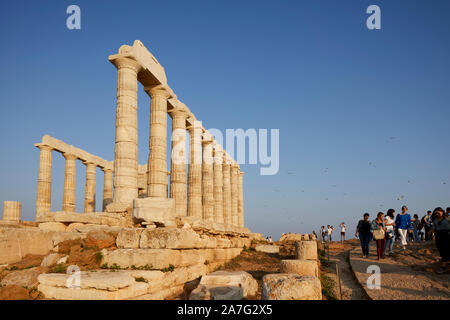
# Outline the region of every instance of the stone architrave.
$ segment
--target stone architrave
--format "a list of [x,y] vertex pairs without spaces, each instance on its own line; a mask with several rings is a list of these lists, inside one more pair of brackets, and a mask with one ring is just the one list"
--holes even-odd
[[62,211],[75,212],[76,190],[76,162],[77,158],[75,155],[68,153],[64,153],[63,155],[65,159],[65,170],[64,183],[63,198]]

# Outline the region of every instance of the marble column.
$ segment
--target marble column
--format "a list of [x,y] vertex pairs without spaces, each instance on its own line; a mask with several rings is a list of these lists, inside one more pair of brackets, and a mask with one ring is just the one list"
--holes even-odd
[[203,210],[203,218],[205,221],[214,222],[214,187],[213,158],[213,141],[211,136],[205,133],[203,141],[203,153],[202,176]]
[[117,101],[116,120],[115,143],[114,178],[114,196],[113,203],[108,206],[108,211],[115,212],[123,211],[132,206],[132,200],[138,197],[138,136],[137,127],[138,123],[137,118],[137,87],[137,75],[141,67],[134,59],[120,57],[113,62],[118,69]]
[[190,136],[190,155],[188,179],[188,215],[196,218],[201,219],[203,215],[202,208],[202,129],[201,122],[193,119],[187,129],[189,130]]
[[234,226],[238,226],[238,168],[239,168],[237,163],[233,161],[232,165],[231,166],[230,176],[231,192],[231,209],[232,225]]
[[214,180],[214,221],[218,223],[224,223],[223,198],[223,172],[222,168],[223,160],[223,150],[217,143],[214,147],[214,162],[213,166]]
[[232,224],[231,208],[231,190],[230,171],[231,165],[227,154],[224,152],[223,164],[222,168],[223,172],[223,209],[224,223],[227,224]]
[[144,88],[144,90],[151,96],[150,117],[150,129],[149,146],[148,169],[148,178],[147,182],[148,188],[148,196],[151,197],[167,198],[168,181],[167,160],[167,101],[170,96],[170,94],[164,86],[159,85],[154,87]]
[[20,222],[21,216],[21,203],[17,201],[4,201],[3,210],[3,215],[2,220],[5,221]]
[[239,171],[238,176],[238,226],[242,228],[244,227],[244,210],[243,204],[244,206],[243,189],[243,180],[244,172]]
[[175,200],[175,216],[187,216],[187,184],[186,161],[186,120],[188,115],[184,110],[174,109],[169,113],[172,118],[172,141],[171,164],[170,187],[170,197]]
[[42,213],[51,211],[51,203],[52,165],[52,147],[45,145],[38,144],[37,146],[40,150],[39,170],[38,177],[37,193],[36,204],[36,215]]
[[103,196],[103,204],[102,209],[105,213],[107,205],[109,205],[113,200],[113,173],[111,169],[102,168],[102,169],[104,173]]
[[65,168],[64,183],[63,198],[62,211],[75,212],[76,192],[76,162],[77,158],[75,155],[68,153],[64,153],[63,155],[65,159]]
[[96,166],[95,164],[90,162],[85,162],[86,168],[86,177],[85,190],[84,211],[85,213],[94,212],[95,212],[95,203],[96,181]]

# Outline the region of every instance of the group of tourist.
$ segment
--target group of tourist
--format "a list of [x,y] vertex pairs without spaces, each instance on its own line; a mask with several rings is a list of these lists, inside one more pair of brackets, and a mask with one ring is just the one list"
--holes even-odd
[[[334,230],[334,227],[331,225],[327,225],[327,227],[325,230],[325,226],[321,226],[320,237],[321,237],[320,240],[323,241],[332,241],[332,234]],[[343,222],[339,225],[341,229],[341,236],[340,240],[341,242],[345,241],[346,227],[345,222]]]
[[366,212],[363,216],[363,219],[359,221],[356,230],[356,237],[359,237],[361,243],[363,258],[368,258],[369,254],[369,244],[372,239],[376,242],[377,248],[377,259],[384,259],[386,255],[392,255],[394,241],[398,239],[401,244],[401,248],[405,251],[408,242],[419,242],[425,239],[424,241],[435,240],[437,248],[442,258],[442,264],[437,273],[442,273],[446,271],[447,265],[450,260],[450,222],[449,218],[450,210],[450,206],[445,211],[440,207],[436,208],[433,212],[429,211],[420,221],[417,213],[411,218],[407,206],[402,206],[400,214],[395,215],[395,209],[389,209],[386,214],[379,212],[374,220],[369,220],[370,215]]

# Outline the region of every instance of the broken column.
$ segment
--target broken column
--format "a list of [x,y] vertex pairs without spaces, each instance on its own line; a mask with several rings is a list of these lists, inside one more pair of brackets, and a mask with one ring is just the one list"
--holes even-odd
[[2,220],[4,221],[15,222],[20,222],[21,216],[21,203],[17,201],[4,201],[3,206],[3,216]]
[[36,205],[36,215],[45,212],[49,212],[51,209],[51,185],[52,181],[51,177],[52,171],[52,150],[53,150],[50,146],[41,144],[36,144],[34,145],[40,149],[39,169],[38,178],[37,192]]
[[76,192],[76,162],[77,158],[75,155],[68,153],[64,153],[63,155],[65,159],[65,168],[64,183],[63,198],[62,211],[75,212]]

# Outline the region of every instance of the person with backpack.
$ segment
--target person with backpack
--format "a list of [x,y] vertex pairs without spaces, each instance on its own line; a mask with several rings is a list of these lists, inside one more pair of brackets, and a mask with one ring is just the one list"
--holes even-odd
[[386,228],[384,222],[384,213],[382,212],[377,213],[377,218],[372,221],[371,226],[371,230],[373,234],[373,238],[376,242],[377,246],[377,260],[384,259],[384,255],[386,238],[386,234],[385,232]]
[[368,258],[369,256],[369,245],[370,241],[372,238],[371,228],[371,224],[369,220],[369,213],[365,213],[363,216],[363,219],[359,221],[356,230],[356,237],[359,237],[361,244],[363,258]]
[[438,207],[439,208],[434,209],[433,215],[432,226],[435,234],[436,246],[439,252],[442,259],[440,268],[436,273],[443,274],[446,270],[450,261],[450,222],[448,213],[449,211],[447,207],[447,214],[442,208]]
[[397,228],[400,235],[401,242],[403,250],[407,249],[406,248],[408,231],[411,230],[411,216],[407,213],[408,209],[407,206],[403,205],[401,209],[402,210],[401,214],[397,215],[395,222],[395,227]]
[[394,241],[394,229],[395,223],[394,219],[395,211],[394,209],[389,209],[386,214],[384,221],[386,229],[386,236],[385,251],[384,255],[391,255]]

